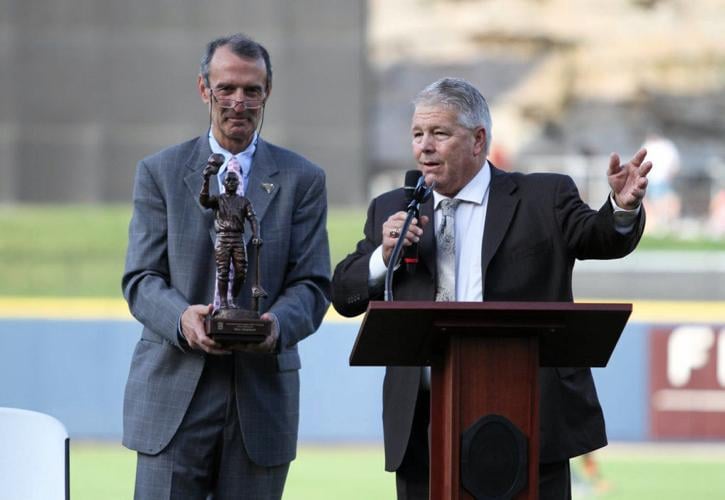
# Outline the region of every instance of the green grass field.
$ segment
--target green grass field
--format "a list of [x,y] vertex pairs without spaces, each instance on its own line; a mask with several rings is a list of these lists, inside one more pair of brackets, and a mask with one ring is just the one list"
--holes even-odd
[[[127,232],[131,211],[130,205],[106,205],[102,206],[0,206],[0,296],[97,297],[121,297],[120,283],[127,243]],[[332,263],[338,262],[353,249],[356,242],[361,238],[365,209],[330,209],[328,221]]]
[[[573,461],[574,478],[574,500],[596,499],[601,500],[716,500],[725,498],[725,452],[721,449],[714,453],[674,447],[631,446],[619,447],[615,445],[598,453],[602,475],[608,485],[608,491],[598,494],[589,483],[576,480],[580,470],[578,461]],[[383,471],[383,455],[380,446],[307,446],[300,447],[297,460],[292,463],[285,491],[284,500],[394,500],[394,476]],[[135,455],[119,445],[80,442],[71,444],[71,491],[73,500],[126,500],[132,498],[135,461]]]
[[[0,206],[0,296],[97,297],[120,297],[120,282],[127,242],[127,229],[131,211],[130,205],[102,205],[96,206],[62,205]],[[361,238],[365,214],[365,208],[333,208],[329,211],[328,228],[333,266],[354,248],[355,243]],[[645,238],[640,245],[640,249],[725,250],[725,240],[693,240],[681,241],[669,238],[656,239]]]
[[[298,459],[293,462],[288,478],[285,499],[296,500],[352,500],[393,499],[394,477],[384,472],[382,450],[372,446],[343,447],[339,446],[306,446],[299,450]],[[71,443],[71,496],[73,500],[127,500],[133,497],[133,489],[135,470],[135,454],[116,444],[81,443]]]
[[611,486],[609,491],[601,494],[587,495],[588,498],[596,498],[604,500],[717,500],[725,498],[725,460],[711,461],[707,459],[692,457],[683,459],[676,456],[650,457],[634,457],[602,458],[602,473]]

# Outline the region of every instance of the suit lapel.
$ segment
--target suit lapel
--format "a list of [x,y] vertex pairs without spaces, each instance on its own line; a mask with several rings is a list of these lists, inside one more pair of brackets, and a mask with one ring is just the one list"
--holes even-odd
[[481,270],[482,276],[486,275],[487,267],[497,250],[509,227],[519,201],[519,197],[516,193],[517,186],[505,172],[491,166],[491,182],[483,236]]
[[[263,227],[262,221],[272,200],[275,198],[280,189],[279,182],[279,169],[271,154],[269,147],[266,142],[260,139],[254,156],[246,189],[245,195],[250,201],[254,210],[261,227]],[[245,243],[251,238],[250,232],[245,232]]]
[[[188,190],[185,196],[190,196],[198,210],[200,210],[207,226],[212,242],[216,241],[213,223],[214,217],[213,211],[202,207],[199,201],[199,196],[203,181],[202,172],[211,153],[207,136],[201,136],[194,147],[185,166],[186,168],[186,174],[184,178],[184,182]],[[210,181],[210,195],[219,195],[219,190],[218,182],[214,176]]]

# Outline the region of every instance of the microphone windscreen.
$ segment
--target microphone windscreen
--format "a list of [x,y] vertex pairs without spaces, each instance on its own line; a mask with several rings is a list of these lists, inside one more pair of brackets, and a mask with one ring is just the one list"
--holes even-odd
[[404,187],[408,188],[415,189],[416,186],[419,179],[422,175],[422,172],[419,170],[408,170],[405,175],[405,180]]
[[417,182],[422,176],[422,172],[418,170],[407,170],[405,176],[405,180],[404,185],[406,202],[410,202],[413,198],[413,194],[417,186]]

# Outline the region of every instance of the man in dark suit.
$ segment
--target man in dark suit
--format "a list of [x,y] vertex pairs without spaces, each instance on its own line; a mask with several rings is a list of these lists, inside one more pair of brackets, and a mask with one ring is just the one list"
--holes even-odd
[[[317,329],[329,304],[329,252],[326,228],[326,192],[324,171],[298,155],[259,139],[258,128],[272,85],[272,70],[266,48],[241,34],[212,40],[203,58],[198,83],[199,94],[210,110],[210,133],[169,148],[140,161],[136,172],[123,291],[132,313],[144,326],[132,360],[124,401],[124,445],[137,451],[136,499],[281,499],[289,464],[296,454],[299,411],[299,357],[296,344]],[[210,183],[211,196],[219,194],[227,172],[239,172],[243,195],[251,202],[258,217],[263,246],[259,271],[267,297],[261,301],[262,318],[272,322],[272,333],[265,341],[242,351],[227,351],[205,334],[204,319],[212,310],[215,293],[214,212],[199,203],[205,165],[212,152],[224,155],[225,161]],[[248,285],[233,300],[245,308],[251,302]],[[247,276],[253,283],[257,270],[252,268]],[[250,245],[252,262],[258,248]]]
[[[356,250],[337,265],[333,278],[333,305],[343,316],[363,314],[370,300],[382,300],[385,269],[398,238],[405,238],[404,245],[418,244],[420,261],[412,274],[400,265],[394,276],[394,298],[402,300],[514,301],[572,301],[572,272],[575,259],[604,259],[624,256],[636,247],[644,226],[644,215],[641,205],[651,164],[643,162],[646,151],[639,151],[631,161],[621,166],[618,155],[612,155],[607,174],[612,193],[597,212],[582,202],[573,181],[565,175],[504,173],[486,160],[491,140],[491,121],[487,104],[477,89],[464,80],[445,78],[430,85],[416,96],[411,132],[414,157],[428,184],[434,186],[433,197],[421,206],[420,220],[405,234],[400,235],[407,205],[403,188],[386,193],[371,201],[364,230],[365,238],[358,243]],[[569,459],[607,444],[603,417],[589,369],[542,368],[540,372],[541,400],[540,499],[570,499]],[[383,416],[386,470],[396,472],[398,499],[428,499],[428,454],[429,388],[426,369],[411,367],[387,367],[383,390]],[[450,252],[450,262],[442,258]]]

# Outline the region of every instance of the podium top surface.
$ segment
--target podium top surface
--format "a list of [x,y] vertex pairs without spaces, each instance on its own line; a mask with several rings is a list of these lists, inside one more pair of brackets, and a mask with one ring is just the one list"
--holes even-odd
[[585,366],[602,367],[606,365],[632,311],[632,304],[551,302],[451,302],[405,301],[381,302],[371,301],[368,307],[350,357],[350,364],[354,366],[418,366],[429,365],[433,357],[442,350],[449,335],[467,335],[485,337],[538,336],[540,344],[540,366]]

